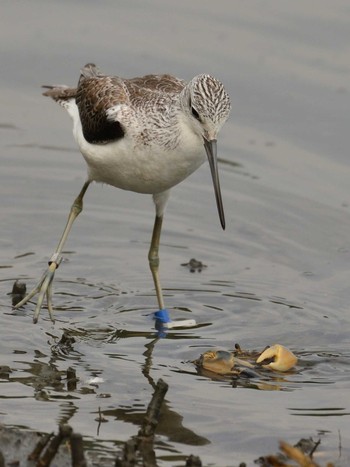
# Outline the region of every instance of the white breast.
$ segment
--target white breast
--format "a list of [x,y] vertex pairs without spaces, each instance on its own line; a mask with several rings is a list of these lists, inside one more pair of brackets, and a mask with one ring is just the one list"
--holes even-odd
[[75,104],[76,110],[69,112],[74,121],[74,128],[73,133],[88,166],[89,179],[94,181],[101,182],[123,189],[143,193],[153,194],[165,191],[182,181],[198,168],[205,160],[205,151],[201,139],[198,137],[183,124],[181,124],[180,133],[176,147],[169,149],[158,143],[157,137],[143,146],[132,133],[131,137],[128,133],[118,141],[106,144],[90,144],[84,138],[77,108]]

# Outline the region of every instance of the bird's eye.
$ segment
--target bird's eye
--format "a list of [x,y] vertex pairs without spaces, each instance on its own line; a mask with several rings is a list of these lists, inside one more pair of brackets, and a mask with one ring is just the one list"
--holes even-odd
[[194,107],[192,107],[191,110],[193,116],[199,121],[200,121],[200,117],[198,113]]

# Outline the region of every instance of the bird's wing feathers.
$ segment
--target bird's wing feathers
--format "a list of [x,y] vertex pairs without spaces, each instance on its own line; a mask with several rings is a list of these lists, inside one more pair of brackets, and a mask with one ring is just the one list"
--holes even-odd
[[82,74],[79,81],[76,98],[76,103],[78,107],[84,136],[88,142],[96,144],[103,144],[120,139],[124,136],[124,130],[119,121],[112,121],[108,116],[108,110],[114,106],[124,104],[129,106],[129,97],[122,80],[119,78],[110,77],[97,74],[94,76]]
[[129,108],[131,113],[135,103],[140,109],[140,101],[151,102],[152,98],[164,97],[180,93],[186,84],[183,80],[167,74],[163,75],[150,75],[129,79],[125,79],[103,75],[94,64],[88,64],[83,67],[77,88],[69,88],[65,86],[46,86],[50,89],[43,94],[49,96],[66,108],[66,103],[74,99],[78,108],[84,136],[89,143],[96,144],[105,144],[122,138],[126,132],[120,117],[120,111]]
[[141,77],[134,78],[125,80],[125,84],[132,94],[146,90],[162,93],[180,93],[186,84],[186,82],[171,75],[167,74],[162,75],[148,75]]

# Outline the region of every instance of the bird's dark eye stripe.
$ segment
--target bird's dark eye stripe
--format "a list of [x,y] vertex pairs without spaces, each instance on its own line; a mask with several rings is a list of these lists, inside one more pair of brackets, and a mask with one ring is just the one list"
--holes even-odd
[[198,113],[194,107],[191,108],[192,114],[196,119],[200,121],[200,117]]

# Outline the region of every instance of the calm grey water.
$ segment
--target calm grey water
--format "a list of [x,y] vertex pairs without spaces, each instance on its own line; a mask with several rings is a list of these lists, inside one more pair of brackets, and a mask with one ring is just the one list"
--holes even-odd
[[[8,365],[12,371],[0,374],[0,423],[43,431],[56,430],[58,422],[67,421],[106,456],[116,452],[119,443],[135,434],[152,394],[154,382],[161,377],[170,385],[156,443],[161,465],[181,465],[188,454],[198,454],[205,465],[251,465],[258,456],[277,451],[280,438],[293,443],[302,437],[322,438],[316,458],[322,464],[331,459],[341,466],[349,465],[350,247],[350,163],[349,152],[350,6],[347,0],[290,2],[266,1],[128,1],[1,1],[0,150],[0,223],[0,365]],[[54,280],[56,324],[52,326],[45,309],[37,325],[32,324],[33,303],[14,314],[9,293],[17,277],[32,287],[42,273],[64,227],[69,208],[85,179],[85,164],[72,139],[70,119],[57,105],[41,96],[41,84],[76,84],[81,66],[90,61],[96,62],[105,72],[128,77],[155,72],[169,72],[188,79],[203,71],[222,79],[234,103],[231,119],[222,130],[219,141],[220,169],[227,224],[225,233],[220,228],[207,165],[172,191],[164,225],[161,253],[161,275],[168,306],[177,318],[195,318],[199,325],[196,329],[170,332],[166,338],[158,339],[148,314],[154,311],[156,302],[146,260],[154,213],[151,198],[98,185],[91,186],[86,196],[84,212],[76,222],[66,247],[65,259]],[[278,342],[290,347],[300,358],[296,372],[286,375],[270,375],[250,386],[199,376],[189,362],[209,347],[232,348],[235,341],[252,350]],[[208,266],[200,273],[192,273],[181,265],[194,257]],[[64,372],[73,366],[79,379],[76,390],[68,390]],[[56,346],[64,333],[76,341],[69,347]],[[107,421],[98,428],[96,418],[99,407]],[[95,376],[104,380],[95,386],[90,382]]]

